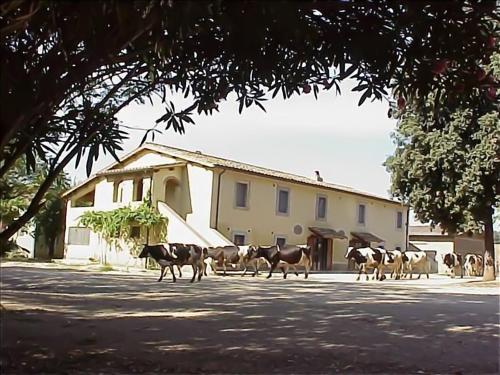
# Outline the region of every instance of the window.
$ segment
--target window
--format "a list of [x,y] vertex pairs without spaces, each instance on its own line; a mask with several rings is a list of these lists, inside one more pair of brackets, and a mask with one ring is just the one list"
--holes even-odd
[[118,201],[119,189],[120,185],[120,181],[115,181],[113,184],[113,202],[117,202]]
[[134,180],[133,186],[134,196],[134,201],[142,201],[143,197],[143,180],[142,178],[138,180]]
[[286,244],[286,237],[282,236],[276,236],[275,239],[275,243],[280,247],[284,247]]
[[397,212],[396,223],[396,227],[397,229],[401,229],[403,225],[403,213],[400,211]]
[[140,238],[140,232],[141,234],[140,228],[141,230],[140,226],[132,226],[130,232],[130,238],[134,238],[135,239]]
[[326,218],[327,202],[327,198],[324,196],[317,196],[316,207],[316,220],[325,220]]
[[90,241],[90,230],[89,228],[81,227],[69,227],[68,238],[68,245],[89,245]]
[[244,245],[246,241],[245,234],[242,234],[236,233],[234,234],[233,235],[233,243],[238,246],[243,245]]
[[358,207],[358,224],[365,224],[366,206],[363,204],[359,204]]
[[82,196],[71,200],[71,203],[72,207],[92,207],[94,206],[95,196],[95,189]]
[[235,206],[238,208],[248,208],[248,191],[249,183],[237,182],[236,185],[236,191],[235,196],[236,194],[235,200],[236,198]]
[[289,190],[285,188],[278,188],[277,193],[277,213],[280,214],[284,215],[288,215],[289,211]]

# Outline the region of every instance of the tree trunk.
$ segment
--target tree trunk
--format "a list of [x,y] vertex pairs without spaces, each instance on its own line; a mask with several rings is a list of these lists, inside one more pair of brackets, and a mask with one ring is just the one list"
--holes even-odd
[[484,262],[484,266],[483,281],[490,281],[495,280],[495,275],[494,242],[493,217],[493,210],[489,209],[485,219],[484,240],[485,245]]
[[49,259],[53,259],[54,255],[56,237],[55,236],[51,236],[48,242],[48,247],[49,245],[48,251],[48,255]]

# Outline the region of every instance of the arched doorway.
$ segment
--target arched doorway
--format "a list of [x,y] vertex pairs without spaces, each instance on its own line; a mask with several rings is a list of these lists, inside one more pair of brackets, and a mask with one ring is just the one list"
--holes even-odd
[[164,199],[165,203],[178,213],[180,208],[181,199],[180,194],[180,183],[176,178],[172,177],[165,180],[164,187]]

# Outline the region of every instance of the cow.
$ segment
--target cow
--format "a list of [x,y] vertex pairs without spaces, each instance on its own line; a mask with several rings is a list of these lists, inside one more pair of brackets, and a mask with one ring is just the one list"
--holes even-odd
[[464,267],[466,275],[467,276],[481,276],[483,272],[483,258],[481,255],[473,254],[466,254],[465,257]]
[[369,276],[367,272],[367,268],[374,268],[374,274],[373,279],[377,278],[382,281],[385,277],[383,274],[383,270],[385,259],[385,250],[381,249],[368,247],[360,248],[348,247],[345,255],[345,259],[354,259],[359,268],[359,272],[356,281],[360,281],[361,273],[365,273],[367,282],[369,280]]
[[397,281],[402,277],[403,269],[403,253],[399,250],[386,250],[386,256],[384,262],[384,267],[388,268],[391,272],[391,278],[394,277]]
[[[206,256],[209,260],[212,269],[216,274],[216,266],[223,267],[223,275],[226,276],[227,265],[234,267],[240,263],[239,247],[235,245],[229,245],[227,246],[209,247],[206,252]],[[206,276],[206,270],[204,267],[204,272]]]
[[403,268],[405,272],[404,277],[407,277],[409,273],[409,278],[412,279],[413,271],[418,271],[419,275],[417,279],[420,279],[422,272],[426,274],[427,278],[429,278],[429,267],[430,269],[429,259],[427,258],[427,254],[423,251],[405,251],[402,255]]
[[[243,268],[243,272],[241,276],[245,276],[248,270],[248,266],[251,265],[254,267],[254,271],[252,275],[254,278],[258,273],[261,262],[268,262],[264,258],[256,257],[256,253],[257,247],[250,245],[248,246],[239,246],[239,250],[238,255],[239,255],[240,263]],[[270,267],[269,263],[268,264]]]
[[191,265],[193,269],[193,275],[190,282],[193,282],[198,274],[198,281],[200,281],[204,270],[203,263],[203,249],[199,246],[192,244],[169,243],[164,245],[145,245],[138,258],[145,258],[150,255],[161,267],[158,282],[162,281],[168,267],[172,274],[173,282],[177,282],[173,268],[174,265],[178,266]]
[[444,265],[445,265],[450,272],[451,277],[455,279],[456,273],[459,269],[461,277],[462,279],[463,277],[464,272],[463,267],[463,258],[460,254],[456,254],[452,252],[451,253],[447,253],[443,255],[442,256]]
[[264,258],[270,265],[270,271],[267,278],[271,277],[274,270],[279,266],[283,273],[283,278],[286,279],[289,267],[294,268],[295,273],[298,277],[296,266],[304,266],[305,270],[305,277],[307,280],[312,263],[311,254],[311,250],[310,246],[304,247],[293,245],[288,245],[281,247],[277,245],[272,246],[260,246],[256,249],[255,256],[257,258]]

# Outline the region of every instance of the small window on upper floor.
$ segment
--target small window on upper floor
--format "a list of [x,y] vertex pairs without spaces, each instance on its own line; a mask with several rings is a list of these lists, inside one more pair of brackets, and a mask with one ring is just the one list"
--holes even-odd
[[246,237],[245,234],[238,233],[234,233],[236,234],[233,234],[233,242],[236,246],[240,246],[245,245],[246,241]]
[[316,207],[316,220],[325,220],[326,218],[327,204],[327,198],[324,196],[317,196]]
[[279,246],[280,247],[284,247],[286,244],[286,237],[282,236],[276,236],[275,239],[275,244]]
[[74,207],[93,207],[95,202],[95,189],[80,197],[71,200],[71,206]]
[[144,179],[142,178],[140,179],[134,180],[133,185],[133,195],[134,201],[142,201],[143,197],[143,183]]
[[363,204],[359,204],[358,207],[357,219],[357,223],[360,224],[364,225],[366,222],[366,206]]
[[235,194],[235,207],[240,208],[248,208],[248,199],[249,183],[242,182],[238,182],[236,183]]
[[403,213],[400,211],[398,211],[396,217],[396,227],[397,229],[401,229],[403,226]]
[[120,185],[121,181],[114,181],[113,184],[113,202],[118,202],[120,194],[119,195],[120,189]]
[[276,208],[277,214],[282,215],[288,215],[289,213],[289,189],[285,188],[278,188],[277,191],[277,206]]

